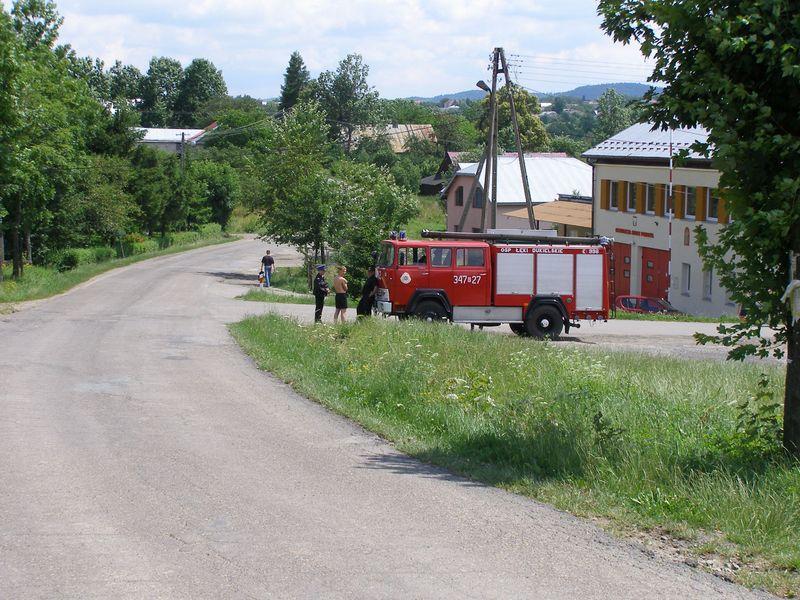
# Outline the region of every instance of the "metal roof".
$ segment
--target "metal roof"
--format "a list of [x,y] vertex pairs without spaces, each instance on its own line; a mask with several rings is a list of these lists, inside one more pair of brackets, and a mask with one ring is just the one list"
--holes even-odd
[[[609,158],[660,159],[669,160],[671,147],[673,156],[684,150],[688,150],[697,141],[705,142],[708,136],[709,131],[701,127],[683,128],[668,130],[652,129],[656,126],[652,123],[639,123],[626,129],[585,152],[582,156],[588,159]],[[709,160],[697,152],[689,152],[689,158],[700,160]]]
[[144,137],[140,140],[144,142],[161,143],[180,143],[182,135],[184,133],[186,143],[196,143],[207,133],[216,129],[217,123],[213,123],[204,129],[184,129],[162,128],[145,128],[139,127],[135,128],[137,131],[144,132]]
[[[532,200],[535,204],[558,201],[559,195],[571,195],[576,192],[580,196],[592,197],[592,167],[577,159],[564,155],[549,153],[525,155],[525,160]],[[497,204],[525,204],[525,198],[518,160],[515,155],[498,156],[497,193]],[[456,175],[475,175],[479,163],[464,163]],[[481,185],[484,177],[481,173]]]

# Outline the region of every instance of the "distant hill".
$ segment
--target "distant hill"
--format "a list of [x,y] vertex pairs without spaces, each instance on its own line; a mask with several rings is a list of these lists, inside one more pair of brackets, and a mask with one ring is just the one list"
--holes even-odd
[[[619,83],[607,83],[581,86],[568,91],[547,93],[543,92],[533,92],[538,96],[565,96],[588,100],[597,100],[607,89],[613,89],[619,93],[634,98],[641,98],[650,87],[646,84],[625,82]],[[428,97],[413,96],[407,99],[421,102],[439,104],[443,99],[460,100],[482,100],[486,94],[483,90],[475,89]]]
[[651,85],[636,83],[606,83],[600,84],[580,86],[572,90],[553,94],[554,95],[573,97],[588,100],[596,100],[605,92],[609,89],[613,89],[617,92],[623,95],[634,98],[640,98],[650,89]]
[[433,103],[437,104],[446,99],[457,100],[482,100],[487,93],[478,89],[447,94],[443,94],[432,97],[411,97],[407,99],[428,103]]

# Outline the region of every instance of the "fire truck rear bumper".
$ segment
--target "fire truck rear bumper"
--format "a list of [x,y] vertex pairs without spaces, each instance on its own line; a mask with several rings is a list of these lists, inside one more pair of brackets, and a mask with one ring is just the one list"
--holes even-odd
[[392,312],[392,303],[384,301],[377,301],[376,304],[376,309],[378,313],[391,314]]

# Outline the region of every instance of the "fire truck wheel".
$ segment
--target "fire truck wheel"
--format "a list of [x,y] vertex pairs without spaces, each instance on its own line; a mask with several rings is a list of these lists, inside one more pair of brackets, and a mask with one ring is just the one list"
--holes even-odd
[[446,312],[442,305],[438,302],[430,300],[426,300],[419,303],[414,313],[414,316],[419,319],[430,322],[437,322],[446,320],[447,316]]
[[538,338],[546,338],[555,339],[561,334],[563,327],[563,322],[561,314],[555,306],[542,305],[533,309],[526,322],[526,329],[529,335]]
[[520,336],[527,336],[528,334],[525,324],[521,323],[510,323],[509,326],[512,332]]

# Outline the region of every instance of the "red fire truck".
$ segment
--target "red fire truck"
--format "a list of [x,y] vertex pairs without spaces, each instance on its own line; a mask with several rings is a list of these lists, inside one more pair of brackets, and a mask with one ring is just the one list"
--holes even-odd
[[608,240],[604,238],[575,238],[549,237],[538,231],[513,234],[503,233],[425,232],[421,241],[394,239],[383,241],[378,259],[379,286],[376,297],[376,309],[381,314],[489,326],[507,323],[515,333],[540,338],[555,338],[574,327],[580,327],[579,320],[607,320],[609,315]]

